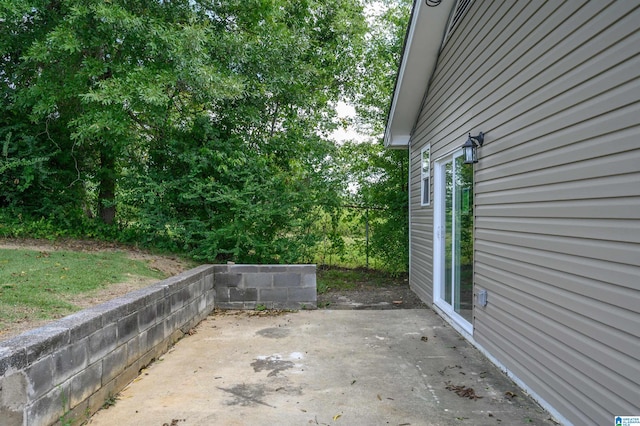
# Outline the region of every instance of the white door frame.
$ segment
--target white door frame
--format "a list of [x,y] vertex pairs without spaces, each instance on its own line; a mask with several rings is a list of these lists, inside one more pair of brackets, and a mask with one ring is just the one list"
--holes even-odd
[[[470,335],[473,335],[473,325],[454,310],[455,302],[455,291],[452,295],[451,305],[444,300],[442,289],[444,281],[444,251],[446,246],[445,241],[445,226],[446,222],[445,213],[445,199],[446,193],[445,184],[446,180],[445,173],[445,165],[450,162],[455,166],[455,158],[462,156],[462,151],[459,150],[441,157],[434,162],[434,201],[433,240],[434,244],[433,251],[433,302],[441,311],[452,319],[455,323],[459,327]],[[453,207],[455,210],[456,197],[452,197]],[[452,287],[456,281],[452,279]],[[455,221],[452,221],[452,226],[455,226]],[[452,250],[454,250],[453,243]]]

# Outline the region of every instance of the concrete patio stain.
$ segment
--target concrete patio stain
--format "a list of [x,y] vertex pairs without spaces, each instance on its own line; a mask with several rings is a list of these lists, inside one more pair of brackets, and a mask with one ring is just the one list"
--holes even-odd
[[91,426],[118,425],[357,425],[554,425],[550,416],[430,309],[409,309],[405,310],[322,310],[294,312],[276,316],[257,316],[242,312],[218,313],[210,316],[198,326],[194,334],[181,340],[165,355],[147,369],[119,395],[114,406],[96,413],[88,422]]

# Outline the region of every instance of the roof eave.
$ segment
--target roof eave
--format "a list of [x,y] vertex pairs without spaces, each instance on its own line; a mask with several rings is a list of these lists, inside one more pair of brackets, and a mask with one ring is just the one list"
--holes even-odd
[[443,0],[436,6],[428,6],[425,0],[415,0],[410,21],[405,40],[402,57],[397,77],[384,135],[384,147],[389,148],[407,148],[430,80],[435,68],[443,38],[448,24],[450,13],[455,5],[456,0]]

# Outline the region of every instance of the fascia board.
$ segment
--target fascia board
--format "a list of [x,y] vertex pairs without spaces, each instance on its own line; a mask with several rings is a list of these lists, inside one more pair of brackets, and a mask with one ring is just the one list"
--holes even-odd
[[406,148],[419,114],[423,99],[431,77],[436,65],[440,49],[449,19],[450,13],[455,5],[455,0],[443,0],[438,6],[432,7],[426,5],[425,0],[416,0],[413,6],[412,14],[406,37],[401,61],[385,130],[384,145],[388,148]]

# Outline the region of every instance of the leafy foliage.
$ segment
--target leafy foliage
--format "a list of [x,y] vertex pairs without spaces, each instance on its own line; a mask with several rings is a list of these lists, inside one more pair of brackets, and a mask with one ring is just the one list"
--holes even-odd
[[[232,259],[243,262],[277,262],[314,261],[320,246],[323,255],[342,257],[357,244],[393,272],[407,269],[407,159],[405,153],[383,150],[380,137],[390,100],[410,5],[408,0],[268,0],[170,0],[1,0],[0,11],[0,235],[42,237],[100,237],[184,252],[205,261]],[[338,122],[334,107],[340,99],[351,99],[357,108],[361,131],[371,136],[371,143],[337,146],[327,138]],[[367,249],[353,233],[358,221],[369,224],[371,236]],[[362,206],[362,210],[344,209],[345,205]]]
[[355,0],[298,1],[272,0],[231,1],[191,0],[153,1],[98,0],[6,0],[0,3],[0,58],[1,140],[5,141],[0,164],[2,219],[16,226],[30,221],[52,232],[90,233],[136,240],[150,245],[185,250],[200,259],[228,258],[240,261],[292,261],[310,257],[308,250],[318,238],[311,225],[318,205],[333,213],[345,182],[330,172],[336,148],[325,137],[335,125],[333,103],[354,91],[357,65],[366,28],[360,4]]
[[408,172],[409,162],[407,152],[387,150],[383,147],[382,136],[398,67],[411,4],[408,0],[387,0],[383,2],[369,2],[383,6],[376,15],[369,18],[369,29],[363,53],[362,65],[359,69],[358,87],[354,101],[361,130],[371,136],[367,143],[347,143],[341,148],[343,165],[358,191],[352,197],[354,204],[361,206],[359,217],[361,221],[367,221],[371,230],[368,254],[382,259],[386,270],[397,272],[407,271],[409,255],[408,234]]

